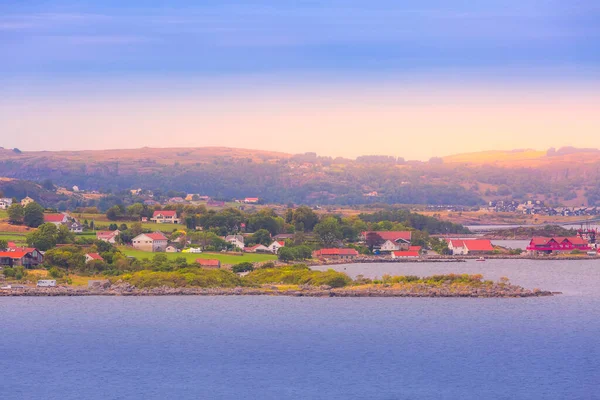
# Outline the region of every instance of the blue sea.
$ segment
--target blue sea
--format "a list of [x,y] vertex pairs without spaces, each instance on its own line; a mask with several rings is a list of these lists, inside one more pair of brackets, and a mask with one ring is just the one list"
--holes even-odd
[[0,298],[0,399],[330,399],[600,399],[600,261],[560,261],[492,260],[451,264],[368,264],[336,266],[351,275],[380,276],[385,273],[422,275],[452,272],[483,273],[486,278],[510,277],[513,282],[530,287],[563,291],[563,295],[547,298],[504,299],[313,298],[257,297],[110,297]]

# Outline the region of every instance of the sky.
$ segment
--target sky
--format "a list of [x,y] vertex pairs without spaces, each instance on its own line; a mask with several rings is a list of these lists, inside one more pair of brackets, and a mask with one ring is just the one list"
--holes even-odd
[[79,0],[5,0],[0,3],[0,146],[25,150],[61,150],[157,147],[224,146],[350,157],[375,153],[417,159],[474,151],[571,146],[600,147],[596,144],[600,123],[600,5],[597,1],[511,0],[466,1],[424,0],[351,0],[309,1],[287,0],[205,1]]

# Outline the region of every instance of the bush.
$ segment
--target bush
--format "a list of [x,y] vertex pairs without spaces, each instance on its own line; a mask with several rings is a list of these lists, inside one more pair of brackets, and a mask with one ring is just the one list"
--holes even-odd
[[237,273],[249,272],[254,270],[253,264],[249,262],[243,262],[241,263],[233,266],[232,268],[232,272]]
[[165,286],[170,287],[234,287],[243,285],[242,279],[232,272],[221,269],[215,269],[211,270],[196,268],[186,268],[171,272],[155,271],[141,271],[130,274],[123,275],[122,279],[138,288],[149,288]]
[[51,267],[48,271],[50,277],[55,278],[55,279],[62,278],[64,275],[64,273],[59,269],[55,267]]
[[248,282],[254,284],[284,284],[311,285],[315,286],[326,285],[333,287],[343,287],[353,282],[346,274],[332,270],[324,271],[319,271],[311,270],[304,265],[296,265],[277,268],[259,269],[252,272],[245,277]]

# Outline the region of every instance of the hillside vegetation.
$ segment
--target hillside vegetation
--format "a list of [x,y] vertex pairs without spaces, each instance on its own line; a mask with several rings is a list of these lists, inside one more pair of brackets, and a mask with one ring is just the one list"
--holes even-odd
[[277,203],[328,204],[350,205],[376,203],[399,204],[431,204],[478,205],[494,199],[540,199],[549,203],[571,205],[600,205],[600,150],[567,148],[543,152],[528,150],[483,152],[431,159],[428,163],[387,156],[363,156],[355,160],[317,156],[313,153],[298,155],[252,150],[220,148],[168,149],[143,148],[132,150],[112,150],[69,152],[18,152],[0,148],[0,176],[36,181],[48,179],[61,186],[69,187],[76,185],[85,190],[121,190],[139,187],[152,190],[174,190],[226,199],[259,196],[267,202]]

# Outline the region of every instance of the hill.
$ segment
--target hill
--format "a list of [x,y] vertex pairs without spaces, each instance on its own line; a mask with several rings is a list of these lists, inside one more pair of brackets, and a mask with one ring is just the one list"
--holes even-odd
[[225,199],[251,197],[260,197],[266,201],[275,203],[338,204],[344,205],[376,203],[477,205],[493,199],[540,199],[549,203],[571,205],[600,204],[600,150],[567,148],[543,152],[532,150],[497,151],[462,154],[423,162],[385,156],[363,156],[354,160],[319,156],[313,153],[295,155],[283,153],[220,147],[201,148],[152,148],[86,151],[32,152],[0,149],[0,176],[38,182],[49,179],[58,185],[91,190],[114,191],[136,188],[164,191],[174,190],[202,194]]

